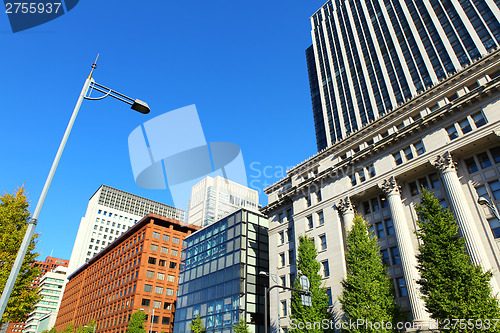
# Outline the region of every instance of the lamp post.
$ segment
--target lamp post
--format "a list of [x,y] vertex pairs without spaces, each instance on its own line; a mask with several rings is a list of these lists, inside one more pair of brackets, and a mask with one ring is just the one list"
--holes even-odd
[[[94,100],[99,100],[109,96],[131,105],[131,109],[147,115],[150,111],[148,104],[137,99],[133,99],[95,82],[92,76],[93,71],[96,67],[97,57],[95,62],[91,65],[92,69],[84,84],[61,142],[50,170],[33,214],[28,224],[22,243],[0,299],[0,318],[2,318],[25,256],[34,233],[38,217],[46,196],[60,159],[70,133],[79,110],[82,103],[83,99]],[[106,94],[100,97],[94,98],[86,95],[90,88]]]
[[[153,332],[153,327],[154,313],[155,309],[153,307],[151,319],[150,332],[151,333]],[[144,309],[142,308],[139,310],[144,311]],[[148,308],[148,312],[151,313],[149,309]]]
[[500,221],[500,215],[496,206],[489,200],[484,197],[479,197],[478,199],[478,203],[481,205],[486,205],[493,213],[496,218]]
[[[93,333],[95,333],[96,329],[96,325],[94,325],[93,328]],[[91,327],[86,325],[83,327],[87,328]]]
[[[299,292],[300,294],[310,296],[311,292],[309,291],[292,288],[277,284],[270,287],[265,287],[264,301],[265,303],[265,317],[264,332],[267,333],[268,331],[268,311],[267,306],[268,300],[267,302],[269,292],[273,289],[276,288],[280,288],[293,291]],[[262,271],[258,273],[261,275],[269,276],[269,273]]]

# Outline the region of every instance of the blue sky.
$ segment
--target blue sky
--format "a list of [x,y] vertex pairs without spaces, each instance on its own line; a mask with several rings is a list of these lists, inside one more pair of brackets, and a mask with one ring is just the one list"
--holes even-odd
[[[232,142],[241,146],[249,183],[258,190],[279,179],[288,167],[296,165],[316,152],[316,146],[304,49],[311,45],[309,16],[322,6],[325,1],[257,1],[245,3],[241,1],[96,1],[82,0],[75,8],[60,18],[26,31],[12,34],[6,13],[0,14],[0,36],[2,43],[0,96],[2,117],[0,123],[0,191],[9,193],[24,184],[34,209],[73,108],[96,54],[100,53],[95,80],[124,94],[147,101],[153,111],[146,116],[132,111],[124,104],[115,100],[84,101],[39,218],[37,232],[41,234],[38,249],[43,259],[53,251],[53,256],[69,259],[80,220],[85,213],[88,200],[102,183],[167,204],[174,204],[168,191],[142,189],[135,184],[128,154],[127,139],[131,131],[144,122],[166,112],[192,104],[196,105],[207,142]],[[267,197],[261,193],[261,204],[267,204]]]

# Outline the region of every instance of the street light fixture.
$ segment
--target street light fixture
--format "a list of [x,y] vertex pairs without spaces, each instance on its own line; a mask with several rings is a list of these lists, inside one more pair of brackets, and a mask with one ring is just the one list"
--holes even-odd
[[478,203],[481,205],[486,205],[493,213],[496,218],[500,221],[500,215],[497,208],[491,201],[484,197],[479,197],[478,199]]
[[[153,327],[154,313],[155,309],[153,307],[151,319],[150,332],[151,333],[153,332]],[[143,311],[146,309],[140,308],[141,311]],[[148,308],[148,312],[151,314],[150,310]]]
[[[130,105],[132,109],[141,113],[146,114],[150,112],[149,106],[144,102],[140,100],[131,98],[99,84],[95,82],[92,76],[93,71],[97,66],[96,64],[98,55],[95,62],[91,65],[92,69],[84,84],[61,142],[48,175],[42,191],[31,219],[28,224],[24,237],[8,279],[6,283],[0,299],[0,318],[2,318],[25,256],[34,233],[38,217],[42,207],[53,177],[75,120],[81,106],[83,99],[94,100],[99,100],[109,96],[124,102]],[[87,96],[90,87],[91,88],[104,93],[106,95],[96,98]]]
[[90,326],[84,325],[85,328],[88,328],[93,327],[93,333],[95,333],[96,329],[96,325],[92,326]]

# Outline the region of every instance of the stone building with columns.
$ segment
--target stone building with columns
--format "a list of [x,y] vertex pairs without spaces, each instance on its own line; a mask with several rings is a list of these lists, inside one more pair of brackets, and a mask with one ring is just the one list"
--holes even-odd
[[[495,205],[500,203],[500,51],[496,50],[403,103],[390,112],[371,122],[287,171],[287,176],[266,189],[270,203],[261,210],[270,218],[269,233],[270,273],[276,274],[282,283],[290,286],[297,275],[295,264],[297,239],[299,235],[307,235],[315,239],[324,284],[331,296],[331,309],[341,315],[338,299],[342,291],[340,281],[346,276],[345,251],[345,236],[352,223],[355,210],[367,220],[379,241],[382,257],[394,282],[398,304],[410,314],[408,319],[426,328],[429,323],[429,317],[419,293],[416,259],[419,244],[414,232],[417,218],[415,204],[419,202],[420,190],[422,186],[432,191],[444,207],[449,207],[456,217],[460,232],[465,238],[467,250],[473,262],[494,273],[491,285],[495,293],[500,293],[500,223],[488,207],[477,204],[479,197],[489,198]],[[270,297],[270,318],[272,327],[290,327],[291,294],[286,291]]]

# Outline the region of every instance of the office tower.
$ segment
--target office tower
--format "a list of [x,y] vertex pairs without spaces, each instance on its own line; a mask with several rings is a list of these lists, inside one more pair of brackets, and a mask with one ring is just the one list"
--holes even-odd
[[221,218],[241,208],[253,210],[257,210],[259,205],[258,192],[255,190],[226,179],[220,176],[213,178],[208,176],[192,187],[191,197],[188,210],[188,222],[195,225],[204,226],[208,225]]
[[45,330],[49,330],[54,326],[61,302],[64,290],[67,270],[67,267],[61,266],[57,266],[44,274],[40,279],[38,284],[39,290],[38,294],[42,296],[42,299],[36,303],[34,311],[30,313],[27,320],[23,333],[38,333]]
[[180,221],[154,214],[148,214],[95,256],[69,276],[55,327],[61,333],[70,322],[76,327],[85,325],[95,320],[97,333],[125,332],[132,313],[142,308],[148,317],[144,325],[150,333],[171,333],[174,314],[182,246],[185,237],[200,228]]
[[[472,262],[493,273],[491,285],[494,294],[499,293],[500,275],[500,223],[493,211],[477,202],[481,196],[498,207],[500,203],[500,97],[500,51],[496,50],[480,59],[371,123],[366,125],[348,138],[339,141],[287,171],[287,176],[264,190],[270,202],[261,211],[270,217],[269,237],[271,273],[283,278],[289,286],[296,271],[295,263],[286,254],[296,250],[298,234],[314,237],[325,285],[331,297],[332,310],[341,311],[338,299],[342,291],[341,281],[346,275],[346,265],[344,257],[346,233],[351,227],[355,211],[363,216],[369,223],[374,236],[378,238],[382,256],[395,287],[398,304],[408,313],[408,319],[423,329],[429,328],[429,319],[416,282],[420,277],[416,267],[416,256],[419,244],[414,233],[417,219],[415,204],[420,202],[421,187],[425,187],[434,193],[444,207],[449,207],[455,216]],[[279,303],[271,296],[270,312],[273,325],[277,325]],[[281,328],[290,327],[289,316],[280,319]],[[281,292],[279,296],[280,301],[290,300],[290,292]]]
[[[39,287],[41,278],[43,277],[45,273],[50,272],[60,266],[64,267],[68,267],[69,263],[69,260],[62,259],[49,256],[43,261],[36,261],[32,264],[40,268],[40,275],[35,278],[32,283],[33,287]],[[19,322],[15,323],[9,323],[6,330],[6,333],[14,333],[23,332],[26,324],[25,322]]]
[[150,213],[156,214],[178,220],[184,221],[184,211],[152,200],[148,199],[117,189],[102,184],[90,199],[85,216],[82,217],[72,252],[69,265],[68,274],[70,274],[94,256],[136,223],[139,220]]
[[268,219],[261,214],[244,209],[240,210],[186,237],[178,292],[177,305],[174,327],[174,332],[181,333],[190,331],[190,323],[199,315],[207,333],[224,332],[233,332],[232,327],[237,324],[240,319],[244,319],[249,324],[250,332],[263,332],[264,316],[264,288],[268,282],[268,278],[258,273],[269,271],[268,250],[268,238],[267,233]]
[[500,17],[499,2],[491,0],[465,0],[461,1],[441,0],[382,0],[343,1],[331,0],[310,17],[313,44],[306,52],[309,73],[318,151],[337,142],[414,97],[496,49],[500,40]]

